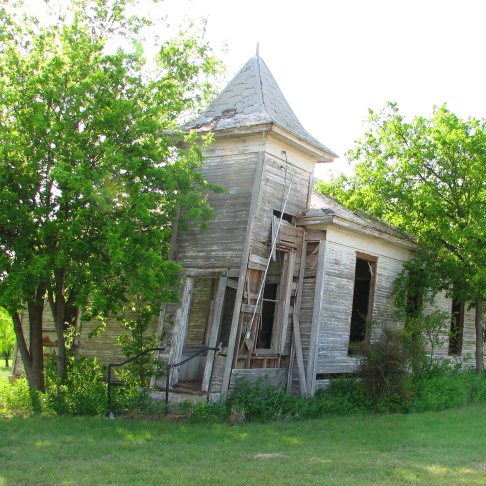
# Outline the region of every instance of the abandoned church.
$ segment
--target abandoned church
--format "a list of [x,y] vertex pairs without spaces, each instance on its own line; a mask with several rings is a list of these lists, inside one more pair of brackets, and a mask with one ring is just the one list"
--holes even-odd
[[[271,73],[260,57],[251,58],[208,108],[186,128],[202,133],[212,132],[214,141],[205,151],[205,159],[201,172],[207,180],[225,187],[226,193],[208,195],[215,214],[204,231],[196,226],[184,231],[172,230],[171,255],[182,267],[179,303],[165,305],[153,330],[162,338],[160,358],[174,364],[206,347],[221,348],[203,353],[170,373],[171,393],[205,395],[213,399],[226,395],[239,376],[252,380],[263,375],[294,393],[313,394],[332,377],[353,372],[356,366],[352,345],[374,336],[383,325],[398,326],[392,295],[393,284],[405,261],[413,255],[416,246],[413,239],[382,222],[352,211],[313,190],[315,165],[331,163],[338,156],[305,130],[288,104]],[[440,294],[434,305],[452,315],[449,325],[457,330],[453,341],[445,331],[442,353],[459,360],[475,354],[474,313]],[[100,336],[88,338],[96,323],[80,321],[77,353],[87,356],[96,356],[102,364],[124,360],[114,342],[121,328],[114,322]],[[153,384],[164,388],[165,380]],[[22,366],[17,355],[16,369]],[[45,334],[56,334],[47,327]]]

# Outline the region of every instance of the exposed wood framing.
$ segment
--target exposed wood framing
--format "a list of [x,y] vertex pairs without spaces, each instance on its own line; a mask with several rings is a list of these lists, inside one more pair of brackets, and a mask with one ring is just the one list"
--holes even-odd
[[[221,277],[219,280],[214,302],[212,319],[210,323],[209,336],[207,345],[210,347],[216,347],[221,319],[227,282],[228,281],[227,277]],[[202,391],[208,392],[209,388],[213,367],[215,352],[213,351],[208,351],[202,382]]]
[[255,215],[260,204],[262,193],[262,184],[264,169],[266,161],[266,156],[265,152],[259,152],[255,170],[254,181],[248,219],[247,227],[243,249],[234,309],[229,339],[225,366],[222,383],[222,396],[226,396],[228,392],[235,353],[235,348],[239,332],[240,311],[244,287],[249,255]]

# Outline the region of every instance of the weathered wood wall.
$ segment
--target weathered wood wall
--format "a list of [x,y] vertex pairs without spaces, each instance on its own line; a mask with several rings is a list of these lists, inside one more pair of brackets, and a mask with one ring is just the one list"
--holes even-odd
[[175,259],[187,269],[195,269],[212,271],[216,270],[239,269],[247,225],[255,169],[257,158],[257,153],[240,154],[213,156],[206,159],[200,173],[212,183],[221,185],[227,189],[227,194],[208,194],[208,201],[214,210],[214,217],[208,224],[207,229],[202,229],[196,225],[191,225],[188,230],[183,231],[179,228],[176,242]]
[[404,261],[409,258],[410,253],[406,250],[366,236],[358,237],[344,231],[330,230],[327,235],[326,254],[323,283],[323,294],[319,326],[317,359],[315,373],[321,376],[344,373],[352,373],[356,367],[356,358],[348,354],[349,335],[352,309],[356,260],[357,252],[366,254],[377,258],[376,275],[372,312],[372,320],[375,327],[372,330],[371,339],[376,338],[382,326],[401,326],[394,313],[392,290],[394,281],[400,272]]

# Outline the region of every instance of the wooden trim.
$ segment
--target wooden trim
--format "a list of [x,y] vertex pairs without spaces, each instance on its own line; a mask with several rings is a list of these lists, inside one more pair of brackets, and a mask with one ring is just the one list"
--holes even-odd
[[288,326],[288,320],[290,308],[291,289],[292,285],[295,262],[295,252],[290,252],[285,254],[281,278],[281,282],[279,296],[280,303],[278,307],[277,322],[277,327],[274,340],[273,347],[278,354],[282,354],[285,346]]
[[[191,305],[193,286],[194,288],[194,280],[191,276],[186,279],[182,293],[181,303],[176,312],[169,356],[168,361],[170,363],[176,363],[181,360],[183,348],[187,332],[189,314]],[[179,368],[175,368],[171,370],[170,385],[172,386],[178,382]]]
[[375,256],[360,252],[361,251],[356,251],[356,258],[357,258],[371,262],[372,262],[376,263],[378,260],[378,256]]
[[[219,281],[213,308],[214,311],[210,325],[209,334],[208,347],[217,347],[217,342],[222,314],[227,281],[227,277],[222,276]],[[202,391],[207,392],[209,389],[213,367],[214,362],[215,352],[210,350],[207,354],[205,366],[202,383]]]
[[319,245],[318,260],[316,272],[316,284],[314,296],[314,301],[312,319],[312,323],[309,350],[307,373],[306,379],[309,394],[313,395],[315,391],[315,363],[317,351],[317,340],[319,335],[322,299],[323,294],[324,274],[326,259],[326,251],[327,249],[325,240],[320,240]]
[[255,216],[260,205],[262,194],[262,184],[264,169],[266,165],[266,153],[263,151],[258,154],[255,170],[251,201],[249,210],[248,221],[243,249],[239,275],[238,286],[235,299],[235,304],[231,326],[231,330],[228,343],[226,362],[222,382],[222,388],[221,393],[223,397],[227,395],[229,387],[232,369],[234,364],[235,352],[240,329],[240,312],[243,293],[249,256]]
[[[302,347],[300,329],[300,313],[302,298],[303,286],[303,282],[305,274],[307,247],[306,233],[304,229],[299,274],[299,278],[296,291],[296,295],[293,314],[293,329],[294,333],[293,348],[297,362],[300,390],[303,395],[308,393]],[[289,368],[290,380],[290,389],[292,384],[293,372],[293,360]]]

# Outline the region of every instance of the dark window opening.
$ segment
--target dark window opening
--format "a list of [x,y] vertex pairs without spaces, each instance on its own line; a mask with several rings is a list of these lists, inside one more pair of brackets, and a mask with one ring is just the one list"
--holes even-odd
[[276,304],[278,284],[272,283],[266,283],[264,288],[260,328],[257,339],[257,348],[264,349],[270,349],[272,342],[272,335]]
[[352,345],[365,341],[368,337],[369,329],[368,322],[371,317],[372,303],[374,282],[374,278],[376,271],[376,262],[366,260],[361,258],[357,258],[356,263],[351,322],[349,344],[350,345],[349,352],[352,353]]
[[463,336],[464,320],[464,304],[454,299],[453,299],[452,303],[451,316],[451,321],[449,337],[449,344],[448,351],[449,355],[461,355],[462,347]]
[[281,215],[282,217],[282,219],[292,224],[296,223],[295,222],[295,217],[287,213],[283,213],[283,217],[282,214],[282,212],[275,210],[273,210],[273,215],[278,218],[280,219]]
[[225,292],[224,302],[223,306],[221,326],[220,336],[219,340],[222,344],[223,347],[227,347],[229,342],[229,338],[230,334],[234,308],[236,299],[236,289],[231,287],[227,286]]

